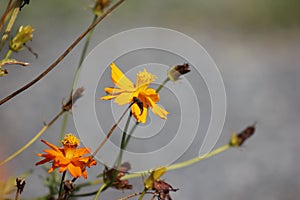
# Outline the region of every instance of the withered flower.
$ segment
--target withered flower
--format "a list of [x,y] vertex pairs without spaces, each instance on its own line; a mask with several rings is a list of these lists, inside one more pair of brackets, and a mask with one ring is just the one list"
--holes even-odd
[[167,183],[163,180],[156,180],[154,183],[153,188],[155,191],[155,196],[157,196],[158,200],[172,200],[171,196],[170,195],[170,191],[175,192],[180,189],[174,189],[171,185]]
[[116,168],[116,167],[108,169],[106,166],[103,174],[104,182],[112,182],[111,185],[111,187],[113,187],[119,190],[130,189],[132,189],[132,185],[129,184],[128,180],[121,180],[121,179],[131,168],[130,164],[127,162],[126,162],[122,164],[121,165],[118,171]]

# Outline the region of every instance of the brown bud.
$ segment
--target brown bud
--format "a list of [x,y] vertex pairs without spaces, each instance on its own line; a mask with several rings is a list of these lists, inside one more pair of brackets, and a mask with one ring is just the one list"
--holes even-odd
[[234,134],[231,136],[230,145],[232,146],[236,146],[234,147],[240,146],[249,138],[255,133],[255,124],[253,125],[248,127],[240,133],[238,134]]
[[25,178],[19,177],[17,178],[16,179],[17,191],[20,195],[23,191],[26,183],[25,181]]
[[191,71],[191,70],[188,63],[184,63],[183,65],[177,65],[173,67],[168,70],[168,76],[171,81],[177,81],[180,77],[180,76],[185,74]]

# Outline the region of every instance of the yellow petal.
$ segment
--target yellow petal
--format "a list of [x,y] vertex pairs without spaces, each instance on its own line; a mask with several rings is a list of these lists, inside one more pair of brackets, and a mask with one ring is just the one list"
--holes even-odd
[[167,116],[168,112],[156,104],[154,104],[153,107],[151,107],[152,112],[157,115],[163,119],[167,119],[166,114]]
[[113,62],[110,66],[112,70],[111,72],[111,76],[112,80],[116,86],[120,88],[121,89],[129,91],[133,91],[134,89],[134,85],[123,73]]
[[98,99],[102,100],[110,100],[116,97],[115,95],[106,95],[108,96],[104,96]]
[[132,107],[132,113],[135,118],[136,118],[137,122],[141,122],[144,123],[146,122],[147,114],[148,110],[147,107],[143,107],[143,110],[141,114],[141,111],[138,105],[137,104],[133,104]]
[[121,93],[119,96],[118,94],[115,100],[115,102],[119,104],[120,105],[124,105],[130,103],[131,103],[132,99],[132,93]]
[[123,89],[113,88],[107,88],[103,89],[106,90],[104,91],[110,94],[114,94],[124,92],[124,90]]
[[147,103],[148,103],[153,113],[157,115],[163,119],[167,119],[166,114],[167,116],[168,112],[162,108],[152,101],[152,99],[148,97],[147,99]]

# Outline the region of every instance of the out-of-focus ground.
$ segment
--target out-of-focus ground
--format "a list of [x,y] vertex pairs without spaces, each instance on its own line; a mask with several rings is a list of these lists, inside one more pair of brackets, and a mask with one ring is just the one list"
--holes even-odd
[[[155,26],[169,28],[185,33],[199,42],[206,49],[218,66],[225,84],[228,104],[225,126],[217,145],[221,145],[227,142],[232,132],[241,130],[248,125],[257,122],[257,133],[240,149],[234,149],[190,167],[170,172],[165,175],[166,181],[181,189],[172,195],[174,199],[186,199],[235,200],[239,199],[288,200],[297,199],[300,195],[300,144],[299,124],[300,114],[300,22],[299,1],[293,0],[280,1],[238,0],[223,1],[219,0],[205,1],[192,0],[188,1],[172,0],[128,0],[97,27],[90,49],[105,39],[112,35],[128,29],[147,26]],[[93,18],[88,5],[94,5],[92,1],[53,0],[51,1],[33,1],[21,11],[16,25],[29,24],[35,27],[33,42],[28,43],[39,55],[37,60],[26,50],[13,55],[17,58],[30,62],[32,66],[25,68],[8,66],[9,75],[1,78],[0,96],[3,98],[35,77],[54,61],[73,40],[85,29]],[[5,158],[23,145],[41,129],[44,121],[48,122],[60,109],[62,98],[67,98],[82,46],[82,42],[57,68],[36,85],[0,107],[1,160]],[[41,167],[35,167],[34,163],[40,159],[34,155],[45,147],[42,143],[36,142],[28,150],[6,165],[7,171],[16,176],[27,170],[34,168],[36,173],[27,180],[24,196],[29,198],[46,193],[37,174],[43,174]],[[55,142],[60,131],[61,121],[59,120],[42,138]],[[200,139],[194,141],[191,147],[178,161],[183,161],[195,156],[201,143]],[[104,200],[123,196],[127,193],[110,190],[103,195]],[[67,129],[70,132],[77,132],[71,119]],[[2,10],[7,1],[0,1],[0,9]],[[139,184],[140,179],[133,182]],[[108,81],[106,86],[112,84]],[[143,189],[140,185],[137,189]]]

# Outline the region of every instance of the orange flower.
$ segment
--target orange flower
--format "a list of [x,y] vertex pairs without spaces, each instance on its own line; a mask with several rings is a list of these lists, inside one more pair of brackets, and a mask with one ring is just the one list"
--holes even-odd
[[47,154],[37,154],[37,155],[45,158],[34,165],[40,165],[52,161],[52,167],[48,171],[49,173],[59,167],[60,168],[59,172],[63,172],[68,170],[71,175],[75,178],[82,176],[85,178],[87,178],[86,166],[91,167],[92,165],[96,165],[96,161],[90,156],[84,157],[82,156],[91,152],[88,148],[82,148],[76,149],[80,142],[74,135],[70,134],[66,134],[63,140],[61,141],[64,147],[60,148],[46,141],[40,140],[51,148],[43,151]]
[[160,99],[158,93],[153,88],[148,88],[149,84],[153,82],[156,78],[153,74],[149,73],[145,70],[137,74],[136,85],[133,84],[122,72],[113,62],[110,66],[112,70],[111,75],[112,80],[116,87],[117,88],[105,88],[105,90],[109,95],[99,98],[102,100],[110,100],[114,98],[116,103],[120,105],[124,105],[132,102],[135,96],[141,101],[143,105],[143,109],[140,109],[136,103],[132,105],[131,110],[134,116],[138,122],[145,123],[149,106],[154,113],[163,119],[165,119],[168,112],[156,104]]

